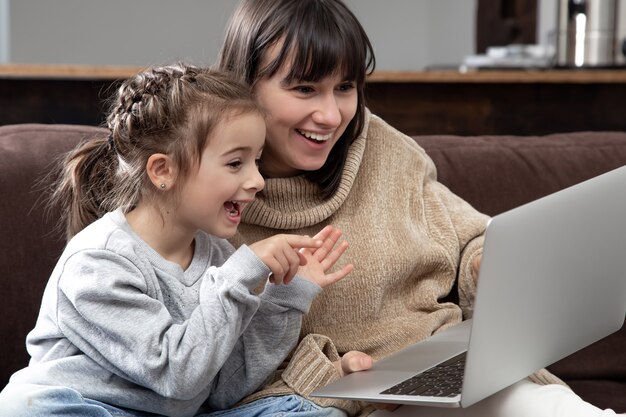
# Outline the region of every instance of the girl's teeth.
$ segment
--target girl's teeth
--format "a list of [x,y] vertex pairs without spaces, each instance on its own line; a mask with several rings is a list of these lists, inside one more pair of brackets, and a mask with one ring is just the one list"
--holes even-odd
[[239,213],[239,207],[238,203],[229,201],[224,204],[225,209],[229,215],[234,216],[238,215]]

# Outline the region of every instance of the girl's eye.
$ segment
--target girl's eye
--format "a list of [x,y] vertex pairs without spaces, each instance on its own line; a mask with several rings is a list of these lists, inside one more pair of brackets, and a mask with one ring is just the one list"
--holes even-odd
[[227,163],[227,165],[231,168],[236,169],[240,167],[242,165],[242,161],[238,160],[237,160]]

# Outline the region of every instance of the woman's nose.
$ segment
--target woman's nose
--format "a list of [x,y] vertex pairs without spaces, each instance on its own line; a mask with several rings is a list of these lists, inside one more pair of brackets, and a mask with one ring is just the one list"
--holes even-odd
[[313,120],[315,123],[329,127],[336,127],[340,125],[342,118],[339,103],[338,103],[334,94],[329,94],[324,96],[319,100],[317,108],[313,114]]

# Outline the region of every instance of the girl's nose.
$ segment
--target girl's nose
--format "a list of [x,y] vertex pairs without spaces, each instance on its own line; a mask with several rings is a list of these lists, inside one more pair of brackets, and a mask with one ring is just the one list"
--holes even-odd
[[245,185],[245,189],[255,190],[253,191],[258,192],[263,189],[265,185],[265,181],[263,177],[260,173],[256,165],[252,170],[249,178]]

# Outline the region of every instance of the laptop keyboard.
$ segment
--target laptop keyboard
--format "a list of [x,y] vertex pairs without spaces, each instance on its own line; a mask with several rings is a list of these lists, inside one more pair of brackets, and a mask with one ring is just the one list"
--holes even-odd
[[405,380],[380,393],[382,394],[445,397],[453,397],[460,394],[465,364],[466,351],[427,370]]

